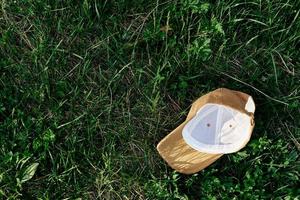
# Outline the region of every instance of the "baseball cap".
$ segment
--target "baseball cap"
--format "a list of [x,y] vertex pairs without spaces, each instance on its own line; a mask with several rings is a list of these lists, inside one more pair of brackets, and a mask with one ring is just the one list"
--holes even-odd
[[236,152],[243,148],[249,142],[254,126],[254,118],[255,104],[252,97],[245,93],[224,88],[219,88],[200,97],[193,103],[185,121],[176,128],[158,143],[157,149],[162,158],[168,163],[168,165],[180,173],[189,174],[195,173],[205,168],[214,162],[223,155]]

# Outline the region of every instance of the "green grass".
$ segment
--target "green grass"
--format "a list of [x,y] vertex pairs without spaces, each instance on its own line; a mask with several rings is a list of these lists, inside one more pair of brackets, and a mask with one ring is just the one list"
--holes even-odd
[[[300,157],[300,0],[251,1],[246,0],[216,1],[183,0],[179,1],[157,1],[43,0],[0,0],[0,199],[176,199],[300,199]],[[160,158],[155,148],[158,142],[185,119],[191,103],[200,96],[219,87],[225,87],[246,92],[252,95],[257,105],[256,124],[252,138],[248,145],[238,153],[226,155],[205,170],[189,176],[176,173]]]

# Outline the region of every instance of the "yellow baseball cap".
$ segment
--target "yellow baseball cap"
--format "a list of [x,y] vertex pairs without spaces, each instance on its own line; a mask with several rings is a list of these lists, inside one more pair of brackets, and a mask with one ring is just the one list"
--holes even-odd
[[245,93],[224,88],[219,88],[199,98],[193,103],[185,121],[159,142],[157,149],[162,158],[168,163],[168,165],[180,173],[189,174],[195,173],[207,167],[223,155],[239,151],[247,144],[250,139],[254,126],[254,117],[255,105],[252,97]]

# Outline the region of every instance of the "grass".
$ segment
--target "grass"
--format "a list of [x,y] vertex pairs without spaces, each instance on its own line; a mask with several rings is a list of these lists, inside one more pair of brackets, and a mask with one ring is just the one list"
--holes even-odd
[[[299,183],[300,179],[299,145],[300,131],[300,2],[296,0],[254,1],[243,0],[217,1],[184,0],[176,1],[150,1],[46,0],[1,0],[0,21],[0,199],[243,199],[300,199]],[[208,168],[196,174],[188,176],[176,173],[158,156],[155,146],[162,138],[184,120],[191,103],[200,96],[219,87],[225,87],[246,92],[252,95],[257,105],[256,124],[250,143],[238,153],[226,155]]]

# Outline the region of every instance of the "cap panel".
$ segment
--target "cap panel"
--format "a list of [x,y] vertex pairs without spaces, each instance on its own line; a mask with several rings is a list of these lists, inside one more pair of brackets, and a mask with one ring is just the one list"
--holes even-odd
[[194,149],[206,153],[215,154],[219,154],[232,153],[237,151],[242,148],[245,141],[248,141],[249,135],[251,135],[250,131],[252,131],[251,126],[251,120],[250,116],[240,112],[236,110],[226,106],[218,104],[213,104],[209,103],[204,106],[198,111],[196,116],[191,119],[184,127],[182,131],[182,136],[186,143]]

